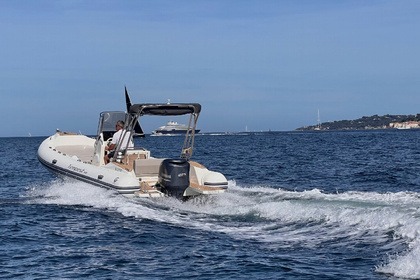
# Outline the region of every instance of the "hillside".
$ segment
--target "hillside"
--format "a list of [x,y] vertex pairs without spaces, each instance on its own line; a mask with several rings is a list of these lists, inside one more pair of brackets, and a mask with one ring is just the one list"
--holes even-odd
[[376,115],[370,116],[365,116],[361,118],[354,120],[344,120],[329,122],[325,122],[320,124],[320,126],[316,125],[302,127],[295,129],[299,131],[316,130],[355,130],[378,129],[390,129],[395,127],[389,124],[392,123],[420,122],[420,114],[415,115],[388,115],[380,116]]

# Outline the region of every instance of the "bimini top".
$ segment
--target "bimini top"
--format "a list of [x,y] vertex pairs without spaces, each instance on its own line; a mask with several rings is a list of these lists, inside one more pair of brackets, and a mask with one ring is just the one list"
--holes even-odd
[[197,103],[171,103],[151,104],[146,103],[144,104],[134,104],[130,107],[129,112],[131,114],[137,114],[141,116],[144,115],[153,115],[170,116],[190,114],[199,114],[201,110],[201,105]]

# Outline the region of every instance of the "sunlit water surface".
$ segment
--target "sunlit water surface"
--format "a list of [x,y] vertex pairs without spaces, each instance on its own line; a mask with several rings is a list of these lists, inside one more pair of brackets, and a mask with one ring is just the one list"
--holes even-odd
[[[36,151],[43,138],[0,138],[0,151],[2,155],[0,206],[0,277],[36,279],[232,279],[388,279],[405,278],[420,279],[420,131],[362,131],[364,132],[270,133],[247,135],[197,135],[193,159],[214,170],[223,172],[229,180],[229,191],[222,195],[183,202],[170,198],[158,199],[127,199],[110,191],[79,182],[58,179],[37,162]],[[165,156],[178,157],[183,137],[147,137],[136,140],[138,145],[149,148],[156,157]]]

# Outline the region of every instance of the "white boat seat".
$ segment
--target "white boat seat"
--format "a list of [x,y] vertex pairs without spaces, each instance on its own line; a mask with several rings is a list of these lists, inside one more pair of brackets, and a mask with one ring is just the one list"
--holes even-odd
[[158,159],[150,158],[148,159],[136,159],[134,162],[134,171],[136,175],[137,176],[141,177],[142,176],[149,176],[149,177],[153,176],[157,176],[159,172],[160,165],[163,160],[164,159]]

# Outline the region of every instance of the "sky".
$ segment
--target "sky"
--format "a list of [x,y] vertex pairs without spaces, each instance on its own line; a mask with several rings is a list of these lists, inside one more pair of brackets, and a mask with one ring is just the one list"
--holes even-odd
[[[125,110],[124,90],[126,86],[134,103],[196,102],[203,106],[197,126],[204,132],[265,131],[290,131],[302,126],[317,124],[319,109],[321,122],[359,118],[363,116],[393,114],[420,114],[420,0],[350,0],[346,1],[326,0],[211,0],[205,1],[135,0],[76,0],[48,1],[0,0],[0,112],[3,124],[0,137],[23,136],[49,136],[58,129],[95,135],[100,111]],[[165,123],[154,119],[149,123],[144,123],[144,131],[148,132]]]

